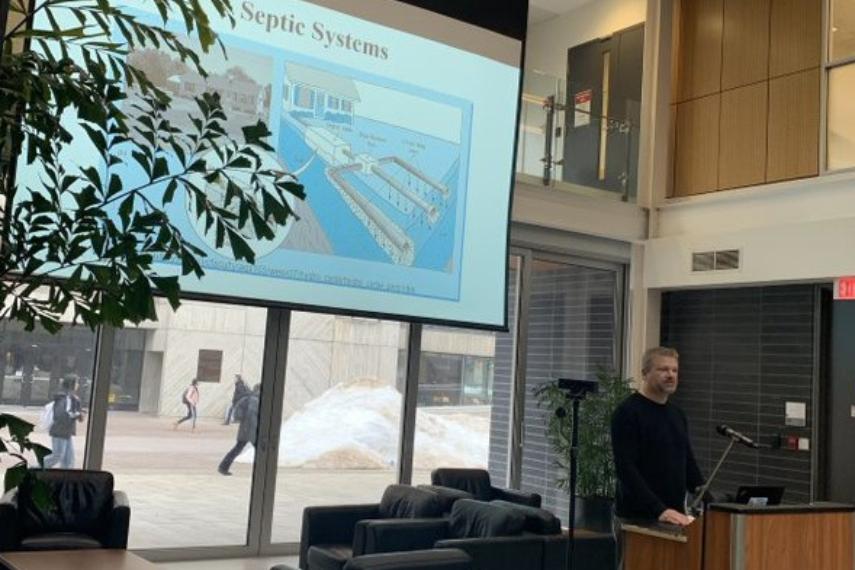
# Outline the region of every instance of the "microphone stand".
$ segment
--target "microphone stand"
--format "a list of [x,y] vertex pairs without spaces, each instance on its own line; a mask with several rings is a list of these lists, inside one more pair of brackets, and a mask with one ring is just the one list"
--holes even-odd
[[734,446],[737,442],[737,438],[730,438],[730,442],[720,458],[714,469],[705,483],[700,489],[697,495],[692,503],[689,507],[689,512],[697,514],[698,513],[697,508],[703,500],[704,496],[710,487],[721,467]]

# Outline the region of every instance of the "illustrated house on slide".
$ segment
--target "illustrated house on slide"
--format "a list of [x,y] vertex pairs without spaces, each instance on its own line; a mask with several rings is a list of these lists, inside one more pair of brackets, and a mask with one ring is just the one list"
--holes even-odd
[[297,115],[338,122],[352,124],[355,104],[360,100],[355,84],[352,80],[313,68],[287,62],[283,95],[286,110]]
[[193,70],[188,70],[187,72],[168,78],[167,88],[177,96],[187,99],[192,99],[201,95],[207,91],[214,91],[220,94],[224,107],[228,112],[248,114],[256,114],[258,106],[258,99],[263,96],[264,90],[261,85],[250,79],[241,78],[229,73],[225,74],[212,74],[205,78]]

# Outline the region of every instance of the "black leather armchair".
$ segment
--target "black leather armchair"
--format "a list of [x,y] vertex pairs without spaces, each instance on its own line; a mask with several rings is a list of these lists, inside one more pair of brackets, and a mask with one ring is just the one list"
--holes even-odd
[[476,500],[487,501],[500,500],[537,507],[541,507],[541,496],[536,493],[530,493],[509,489],[504,489],[492,486],[489,473],[485,470],[481,469],[447,468],[437,468],[431,472],[431,481],[432,485],[454,488],[470,493]]
[[[353,557],[367,554],[391,551],[382,547],[392,543],[378,543],[368,531],[373,523],[407,521],[417,523],[424,518],[439,517],[442,513],[442,504],[437,495],[429,491],[402,485],[390,485],[385,491],[380,503],[374,504],[306,507],[303,512],[299,565],[301,570],[339,570]],[[407,544],[405,549],[389,547],[393,550],[413,550],[423,543],[419,538],[417,543]],[[426,548],[433,547],[432,541]]]
[[[91,548],[125,549],[127,545],[130,511],[127,497],[123,492],[114,490],[114,480],[111,473],[99,471],[63,470],[39,470],[31,470],[32,478],[28,478],[16,489],[9,492],[0,499],[0,551],[31,550],[59,550]],[[33,501],[33,479],[45,482],[52,502],[47,508],[39,508]]]

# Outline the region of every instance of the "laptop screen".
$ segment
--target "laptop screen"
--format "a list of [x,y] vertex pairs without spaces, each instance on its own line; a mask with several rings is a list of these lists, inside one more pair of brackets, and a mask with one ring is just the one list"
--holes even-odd
[[752,506],[768,506],[780,504],[784,491],[784,487],[780,486],[740,486],[737,492],[736,503],[745,504]]

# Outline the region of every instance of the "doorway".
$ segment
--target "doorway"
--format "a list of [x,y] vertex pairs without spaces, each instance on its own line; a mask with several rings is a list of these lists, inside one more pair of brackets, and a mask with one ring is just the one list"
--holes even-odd
[[828,312],[827,341],[827,385],[824,414],[826,434],[822,465],[825,474],[822,478],[826,488],[820,496],[828,501],[855,502],[855,452],[852,447],[855,440],[855,301],[833,300],[830,289],[825,292],[825,304]]

